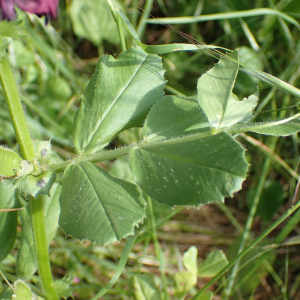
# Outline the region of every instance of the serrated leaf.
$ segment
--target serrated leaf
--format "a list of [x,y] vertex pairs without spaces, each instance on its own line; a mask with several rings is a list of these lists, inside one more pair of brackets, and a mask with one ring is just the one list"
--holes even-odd
[[145,218],[145,202],[139,190],[135,185],[124,180],[115,178],[102,169],[89,162],[86,162],[78,164],[74,164],[68,167],[64,173],[61,197],[60,196],[61,212],[59,223],[66,234],[81,240],[89,240],[103,245],[117,241],[129,235],[134,233],[134,228]]
[[74,127],[74,144],[78,151],[87,155],[101,149],[105,146],[120,132],[130,127],[137,127],[142,125],[144,119],[150,108],[157,100],[163,96],[163,89],[165,82],[163,77],[164,71],[162,68],[161,58],[156,55],[150,55],[143,51],[140,47],[136,46],[125,52],[122,52],[117,59],[107,55],[102,57],[99,61],[90,82],[83,95],[81,104],[75,118]]
[[[13,247],[15,242],[17,230],[17,223],[18,225],[17,216],[18,216],[17,211],[1,212],[0,210],[0,234],[1,238],[0,247],[0,262],[9,254]],[[0,182],[0,209],[4,209],[17,208],[21,206],[16,196],[16,190],[12,188],[8,185],[1,181]]]
[[21,38],[25,36],[24,31],[25,28],[22,22],[24,22],[22,20],[18,21],[10,21],[4,20],[0,22],[0,36],[4,37],[15,38]]
[[[199,78],[197,87],[198,91],[198,102],[206,115],[212,128],[220,128],[229,127],[238,122],[247,122],[253,117],[252,112],[257,105],[258,97],[258,93],[253,94],[248,99],[244,98],[241,102],[232,92],[238,70],[238,64],[228,59],[221,58],[219,62],[210,70]],[[226,54],[232,58],[238,61],[238,52],[236,51]]]
[[25,282],[21,280],[17,280],[14,284],[14,288],[15,288],[14,294],[13,294],[11,299],[14,300],[31,300],[32,293],[29,287]]
[[41,168],[46,168],[47,166],[48,165],[57,163],[59,160],[59,158],[57,154],[53,152],[52,153],[51,145],[51,141],[34,141],[33,143],[36,155],[36,159],[37,159]]
[[154,281],[153,278],[146,274],[139,274],[132,277],[132,282],[134,298],[136,300],[160,300],[161,296],[159,291],[156,286]]
[[2,175],[10,177],[15,175],[15,169],[19,169],[20,167],[20,163],[23,159],[15,152],[11,149],[0,146],[0,175]]
[[165,142],[161,142],[141,145],[132,149],[130,155],[130,167],[136,181],[143,190],[153,199],[160,203],[171,205],[193,205],[197,206],[214,201],[223,201],[225,196],[230,196],[241,188],[241,185],[246,176],[247,168],[248,165],[244,157],[244,148],[226,133],[221,133],[216,135],[195,139],[188,137],[184,137]]
[[[26,209],[21,210],[19,215],[21,220],[21,224],[22,228],[21,233],[20,245],[17,257],[16,271],[18,277],[26,280],[36,271],[37,267],[34,253],[35,253],[31,223],[29,211],[29,207],[26,205]],[[52,187],[50,191],[50,197],[44,195],[43,198],[45,216],[46,228],[48,243],[50,244],[56,233],[58,226],[58,222],[60,211],[59,198],[61,190],[61,186],[55,183]]]
[[212,277],[216,275],[220,270],[228,264],[228,261],[225,254],[224,254],[222,250],[218,250],[216,251],[210,252],[209,254],[201,266],[198,271],[198,276],[203,277]]
[[21,177],[32,173],[34,170],[34,165],[29,162],[29,161],[24,160],[20,162],[19,167],[20,168],[16,169],[15,170],[17,177]]
[[56,173],[50,170],[47,170],[47,171],[43,173],[39,176],[27,175],[14,180],[13,179],[13,183],[14,187],[19,188],[21,192],[25,195],[30,195],[34,197],[36,197],[39,195],[49,195],[50,190],[56,178]]
[[267,122],[262,122],[242,124],[238,124],[232,127],[231,126],[231,130],[241,132],[253,132],[261,134],[276,136],[286,136],[291,135],[300,131],[300,119],[296,119],[300,117],[299,113],[289,118],[285,118],[285,119]]
[[151,140],[151,142],[166,139],[176,138],[181,135],[193,134],[201,132],[210,131],[210,127],[207,118],[201,109],[200,109],[196,99],[173,96],[165,96],[156,102],[148,114],[143,130],[143,136],[147,141]]

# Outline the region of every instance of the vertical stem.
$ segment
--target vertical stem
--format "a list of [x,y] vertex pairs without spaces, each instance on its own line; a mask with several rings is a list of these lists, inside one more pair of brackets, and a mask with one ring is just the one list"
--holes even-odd
[[117,24],[119,35],[120,38],[122,51],[126,51],[127,49],[125,38],[124,32],[123,29],[123,24],[121,19],[118,14],[117,17]]
[[[14,128],[21,153],[24,159],[33,162],[35,159],[35,150],[30,135],[20,98],[16,81],[10,64],[7,58],[0,59],[0,80]],[[37,198],[29,197],[29,203],[32,226],[34,234],[33,236],[37,261],[43,290],[45,292],[47,299],[59,300],[59,298],[54,287],[50,266],[48,250],[48,244],[46,232],[44,211],[43,206],[43,199],[41,195]]]
[[119,36],[120,38],[122,51],[126,51],[127,50],[125,38],[123,28],[123,24],[121,18],[116,14],[114,6],[111,0],[107,0],[107,4],[109,5],[111,12],[113,18],[117,25]]
[[38,198],[30,197],[29,202],[29,208],[31,219],[33,231],[36,259],[38,263],[38,269],[41,281],[42,289],[47,299],[52,300],[58,300],[60,299],[55,289],[53,280],[51,272],[49,256],[48,249],[48,243],[47,238],[45,221],[43,200],[43,196],[39,194]]
[[137,33],[140,38],[141,38],[144,33],[146,26],[146,22],[144,21],[148,18],[152,8],[154,0],[147,0],[143,11],[142,16],[141,18],[137,29]]
[[22,155],[24,159],[29,161],[33,161],[35,157],[35,153],[29,130],[26,121],[25,116],[21,102],[16,81],[11,67],[9,62],[6,57],[0,60],[0,80],[5,97],[9,110],[16,136],[20,149]]

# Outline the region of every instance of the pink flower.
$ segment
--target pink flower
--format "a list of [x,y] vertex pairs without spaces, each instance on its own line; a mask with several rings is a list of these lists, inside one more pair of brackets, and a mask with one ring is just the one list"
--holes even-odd
[[0,0],[0,6],[2,17],[2,19],[14,20],[16,17],[16,12],[14,6],[18,6],[21,10],[31,13],[33,13],[39,16],[45,15],[48,18],[55,18],[57,14],[57,9],[59,0]]

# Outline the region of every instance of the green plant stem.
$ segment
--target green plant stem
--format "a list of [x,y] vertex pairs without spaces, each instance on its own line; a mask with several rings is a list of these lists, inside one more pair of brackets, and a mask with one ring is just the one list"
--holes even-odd
[[248,246],[241,252],[228,264],[216,275],[190,300],[197,300],[197,298],[213,284],[224,274],[238,261],[263,239],[280,224],[300,207],[300,201],[298,201],[295,206],[294,206],[289,209],[276,221],[268,228],[264,231]]
[[117,15],[117,24],[119,35],[120,38],[122,51],[126,51],[127,49],[124,33],[123,27],[123,23],[119,15]]
[[[300,30],[300,25],[297,20],[284,13],[280,11],[275,9],[265,8],[260,8],[256,9],[239,11],[220,13],[203,15],[199,16],[182,17],[166,18],[160,18],[161,21],[167,24],[188,24],[200,22],[210,21],[217,20],[232,19],[261,16],[271,15],[280,17],[294,25]],[[150,19],[145,21],[150,24],[156,24],[156,20]]]
[[47,238],[45,221],[43,200],[43,196],[41,195],[36,198],[30,197],[29,202],[29,207],[32,225],[33,231],[36,258],[38,265],[38,269],[41,281],[42,289],[47,299],[52,300],[58,300],[60,299],[55,289],[53,280],[51,272],[49,256],[48,249],[48,243]]
[[[2,87],[9,110],[16,136],[20,149],[22,155],[24,159],[34,163],[35,157],[35,150],[30,135],[20,98],[16,81],[11,67],[7,58],[3,58],[0,62],[0,79]],[[29,203],[32,226],[34,234],[33,238],[34,240],[37,261],[41,279],[42,286],[47,298],[53,300],[59,299],[54,287],[50,266],[48,251],[48,247],[46,231],[42,197],[36,198],[29,197]]]
[[[89,161],[94,163],[109,160],[128,155],[133,147],[141,147],[144,149],[151,149],[151,147],[169,144],[175,144],[179,141],[171,139],[173,140],[165,140],[153,142],[149,141],[143,141],[138,144],[136,143],[129,146],[108,151],[103,150],[90,155],[79,156],[71,160],[56,164],[50,165],[49,169],[54,171],[57,173],[63,172],[69,165],[75,163],[79,163]],[[215,132],[208,129],[207,131],[192,135],[188,135],[181,138],[179,142],[182,143],[191,141],[207,137],[223,132],[229,131],[226,127]],[[233,129],[230,133],[234,134],[235,132]]]
[[17,140],[19,145],[20,151],[24,159],[32,162],[35,158],[35,153],[28,126],[25,117],[19,94],[17,85],[12,69],[9,62],[7,58],[0,59],[0,79],[2,87],[9,110]]
[[[109,151],[100,151],[90,155],[80,156],[68,161],[62,163],[50,165],[48,169],[55,171],[56,173],[63,172],[70,164],[75,163],[79,163],[87,161],[90,161],[94,163],[117,158],[128,155],[133,147],[143,147],[143,149],[151,149],[151,147],[169,144],[174,144],[187,142],[211,136],[215,135],[222,132],[228,133],[233,135],[237,133],[241,133],[249,131],[252,127],[251,126],[247,127],[244,126],[240,128],[238,127],[229,128],[209,129],[205,131],[198,133],[181,137],[180,140],[176,140],[172,139],[153,142],[149,141],[143,141],[138,144],[133,144],[129,146]],[[260,128],[266,128],[282,124],[299,117],[300,113],[286,119],[277,121],[267,124],[261,125]]]
[[152,199],[149,197],[147,197],[148,209],[150,221],[151,222],[152,236],[154,244],[156,255],[159,261],[159,269],[160,271],[163,284],[164,295],[164,299],[166,300],[170,299],[169,294],[167,288],[167,280],[165,274],[165,265],[163,256],[162,252],[157,236],[156,227],[153,210]]
[[149,16],[150,13],[153,5],[154,0],[147,0],[141,17],[137,30],[137,33],[140,38],[141,38],[144,33],[146,26],[146,21]]

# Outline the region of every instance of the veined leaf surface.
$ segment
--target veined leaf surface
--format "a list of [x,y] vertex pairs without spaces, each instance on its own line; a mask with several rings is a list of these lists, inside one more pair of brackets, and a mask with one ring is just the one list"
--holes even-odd
[[137,186],[127,181],[115,178],[102,169],[89,162],[77,164],[73,164],[66,169],[63,180],[62,192],[60,197],[61,209],[61,213],[59,222],[66,234],[81,240],[89,240],[96,243],[102,244],[106,244],[118,241],[126,236],[134,233],[134,228],[138,223],[142,222],[145,216],[145,202]]
[[[158,100],[151,109],[147,117],[143,130],[143,135],[146,140],[151,142],[166,139],[176,138],[181,135],[184,135],[210,131],[210,125],[204,113],[199,107],[197,100],[192,98],[186,98],[174,96],[166,96]],[[167,118],[168,122],[165,121]]]
[[130,127],[141,127],[145,117],[152,105],[164,95],[163,89],[165,82],[163,77],[164,71],[162,68],[161,58],[156,55],[148,54],[141,49],[140,47],[136,46],[127,51],[121,53],[117,59],[107,55],[102,57],[99,61],[90,82],[83,95],[81,104],[75,118],[74,129],[74,144],[78,151],[87,155],[101,149],[105,146],[114,138],[116,134]]
[[244,148],[229,135],[225,133],[211,135],[206,117],[193,101],[173,96],[163,98],[153,106],[145,122],[144,133],[146,140],[137,147],[133,148],[130,154],[130,167],[136,181],[149,196],[158,202],[169,205],[198,205],[216,201],[223,201],[224,197],[229,196],[241,188],[241,184],[245,177],[248,165],[244,157]]
[[[251,95],[248,99],[246,98],[241,101],[232,92],[238,71],[238,64],[233,61],[223,58],[221,58],[219,62],[210,70],[199,78],[197,87],[198,91],[198,100],[200,105],[207,117],[212,128],[220,128],[229,127],[238,122],[246,122],[253,117],[252,112],[257,105],[258,97],[258,93]],[[236,60],[238,60],[238,52],[234,51],[226,55]]]
[[246,176],[247,166],[244,156],[244,150],[242,146],[226,133],[219,134],[186,142],[184,138],[179,138],[168,143],[160,143],[148,145],[142,145],[133,149],[130,154],[130,166],[136,181],[149,196],[158,202],[169,205],[193,205],[197,206],[214,201],[223,201],[224,197],[229,196],[241,188],[241,184]]

